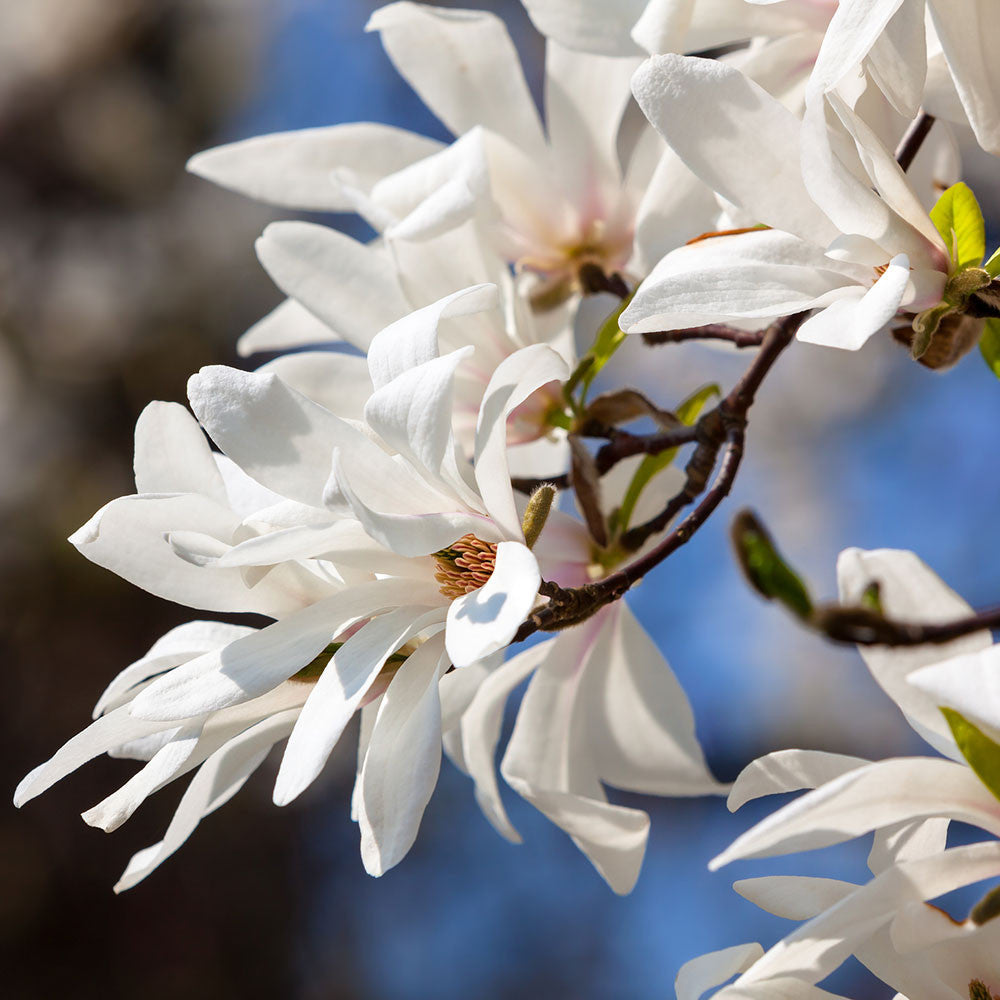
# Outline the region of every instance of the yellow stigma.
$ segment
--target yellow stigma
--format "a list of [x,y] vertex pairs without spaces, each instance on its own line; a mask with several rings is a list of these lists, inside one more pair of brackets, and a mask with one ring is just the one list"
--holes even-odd
[[450,546],[433,554],[436,562],[435,578],[440,586],[440,592],[449,599],[455,599],[480,588],[488,581],[494,569],[497,549],[496,543],[485,542],[472,534],[467,534]]

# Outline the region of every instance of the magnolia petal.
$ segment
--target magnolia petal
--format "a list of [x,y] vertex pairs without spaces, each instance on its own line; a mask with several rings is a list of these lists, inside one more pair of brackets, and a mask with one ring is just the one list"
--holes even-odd
[[270,223],[256,243],[257,256],[276,284],[342,338],[362,350],[366,350],[376,332],[409,312],[409,304],[400,287],[392,261],[383,249],[367,246],[329,227],[300,221]]
[[364,406],[373,390],[366,359],[358,356],[326,351],[303,351],[281,356],[260,367],[257,372],[274,373],[288,386],[340,417],[349,420],[362,421]]
[[19,784],[14,794],[14,806],[20,807],[93,758],[132,740],[136,740],[176,725],[133,718],[126,705],[95,720],[88,727],[65,743],[49,760],[32,770]]
[[916,670],[906,677],[908,684],[924,694],[930,704],[956,710],[995,740],[1000,740],[1000,643],[981,650],[953,657]]
[[352,123],[260,136],[232,143],[197,154],[188,161],[187,169],[206,179],[259,200],[293,208],[316,211],[353,211],[356,200],[338,184],[336,172],[346,168],[366,192],[378,179],[440,149],[440,142],[389,125],[370,123]]
[[175,720],[245,702],[272,689],[310,662],[352,620],[377,614],[385,609],[422,600],[432,605],[441,599],[435,586],[412,580],[383,579],[360,585],[309,606],[219,650],[213,650],[165,675],[140,693],[129,707],[136,718]]
[[[743,209],[757,221],[825,246],[838,233],[807,192],[799,167],[800,123],[791,112],[737,70],[721,62],[667,54],[653,57],[641,66],[632,81],[635,97],[651,122],[692,171],[725,198]],[[711,129],[691,127],[698,122],[712,122]]]
[[484,586],[453,601],[448,609],[446,639],[447,653],[456,667],[463,667],[506,647],[535,604],[541,579],[537,561],[526,545],[515,542],[500,542],[497,548],[495,567],[488,581]]
[[932,856],[945,850],[950,820],[942,817],[933,817],[919,822],[906,822],[876,830],[868,861],[869,869],[876,875],[901,862]]
[[659,650],[624,602],[618,602],[604,614],[605,621],[586,661],[587,682],[590,717],[587,728],[596,767],[603,782],[627,790],[649,794],[678,796],[725,793],[729,788],[712,778],[695,733],[694,717],[685,694]]
[[[972,609],[963,599],[946,585],[913,552],[887,549],[868,551],[851,547],[838,557],[837,570],[840,601],[845,604],[859,604],[864,590],[874,582],[879,583],[882,607],[889,617],[904,621],[943,622],[970,615]],[[870,646],[858,650],[876,681],[896,703],[919,735],[940,752],[961,761],[949,728],[934,699],[908,682],[910,675],[923,667],[959,656],[974,655],[992,646],[992,637],[987,629],[945,644],[932,644],[921,647],[900,649]]]
[[769,876],[750,879],[739,880],[733,884],[733,889],[741,896],[768,912],[786,919],[799,921],[810,919],[834,905],[858,888],[856,884],[828,878],[793,876]]
[[154,495],[126,496],[110,502],[69,538],[70,542],[89,560],[156,596],[207,611],[230,612],[252,612],[275,616],[297,609],[301,604],[295,595],[267,583],[251,589],[246,586],[238,569],[207,572],[178,556],[166,537],[171,532],[193,531],[216,539],[231,538],[240,521],[228,507],[192,493],[172,496]]
[[763,796],[815,788],[870,763],[863,758],[821,751],[793,750],[773,752],[755,760],[745,767],[735,781],[727,801],[729,810],[734,812],[748,802]]
[[438,636],[427,642],[407,658],[385,692],[370,739],[361,774],[361,793],[359,815],[362,860],[368,874],[378,877],[400,862],[415,841],[424,810],[435,786],[440,768],[442,735],[441,712],[437,680],[443,649],[443,641]]
[[521,843],[521,837],[509,820],[500,795],[496,777],[495,754],[507,700],[512,692],[549,654],[555,639],[550,639],[520,653],[509,660],[483,681],[461,721],[463,756],[467,769],[475,784],[475,797],[485,816],[498,832],[512,843]]
[[201,494],[223,503],[227,500],[224,484],[206,438],[195,420],[183,406],[175,403],[155,401],[146,406],[138,418],[135,431],[135,453],[134,464],[137,493],[192,493]]
[[995,54],[1000,46],[1000,30],[993,6],[988,0],[929,0],[928,6],[958,93],[978,142],[988,152],[1000,156],[1000,75]]
[[903,0],[868,52],[867,68],[878,87],[902,116],[908,120],[916,117],[922,100],[927,74],[927,49],[925,29],[925,3]]
[[113,708],[117,708],[135,686],[211,649],[218,648],[252,633],[251,627],[213,621],[192,621],[178,626],[170,630],[157,640],[145,655],[121,671],[100,696],[93,711],[93,719]]
[[203,818],[220,807],[236,794],[256,768],[261,764],[273,745],[289,734],[299,711],[293,709],[266,718],[228,742],[204,763],[187,788],[161,842],[139,852],[132,858],[114,889],[116,893],[131,888],[153,871],[185,842]]
[[237,353],[244,358],[258,352],[287,350],[313,344],[324,344],[339,341],[340,336],[294,299],[289,298],[249,328],[237,341]]
[[249,373],[222,366],[208,366],[192,377],[187,386],[192,408],[214,441],[249,476],[280,495],[316,507],[322,507],[324,487],[331,471],[331,457],[334,446],[378,453],[378,447],[356,428],[285,384],[272,372]]
[[899,309],[910,282],[909,258],[902,254],[891,260],[888,267],[868,291],[858,296],[841,298],[805,321],[797,330],[797,339],[803,342],[854,351],[859,349],[875,334],[891,321]]
[[709,864],[712,870],[739,858],[760,857],[831,846],[886,825],[943,815],[981,827],[995,834],[1000,833],[1000,811],[994,798],[968,767],[935,758],[897,758],[870,764],[842,775],[775,812],[738,839]]
[[438,341],[441,325],[444,321],[473,315],[496,307],[498,303],[498,288],[492,284],[479,284],[450,294],[427,306],[408,313],[382,330],[372,339],[367,356],[372,383],[375,389],[382,389],[397,377],[422,364],[438,358],[441,352]]
[[633,55],[639,51],[630,37],[630,31],[642,13],[648,0],[618,0],[614,3],[608,3],[604,0],[522,0],[524,6],[539,32],[548,39],[553,39],[571,49],[614,56]]
[[273,799],[277,806],[287,805],[302,793],[318,776],[347,724],[374,682],[389,656],[423,628],[440,621],[441,612],[427,613],[426,607],[407,604],[372,619],[347,640],[331,659],[317,681],[290,736],[275,783]]
[[699,956],[684,963],[678,972],[675,982],[676,1000],[698,1000],[705,992],[725,982],[733,976],[743,972],[765,953],[763,949],[758,943],[750,943],[731,947]]
[[551,348],[543,344],[534,344],[519,350],[503,360],[495,369],[484,394],[477,423],[475,453],[475,476],[486,510],[508,538],[523,540],[523,535],[510,481],[507,453],[507,417],[533,393],[547,383],[565,381],[569,374],[565,360]]
[[396,2],[373,12],[366,29],[380,33],[384,48],[397,69],[426,104],[457,137],[480,124],[535,155],[541,155],[545,146],[540,120],[522,72],[518,56],[502,20],[491,13],[429,7],[410,2]]

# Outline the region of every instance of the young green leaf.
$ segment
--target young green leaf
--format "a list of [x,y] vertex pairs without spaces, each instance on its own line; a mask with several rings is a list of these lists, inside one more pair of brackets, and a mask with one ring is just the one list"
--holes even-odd
[[1000,248],[983,264],[984,269],[989,273],[992,278],[1000,277]]
[[[590,386],[600,370],[604,367],[627,336],[619,327],[619,319],[632,298],[632,294],[623,299],[620,305],[604,322],[598,332],[593,345],[581,363],[581,375],[579,380],[583,387],[581,399],[585,399]],[[584,366],[589,358],[589,363]]]
[[1000,380],[1000,320],[994,319],[987,319],[979,343],[980,351],[986,363],[996,377]]
[[958,182],[944,192],[930,212],[930,217],[949,250],[953,270],[980,266],[985,255],[985,225],[982,213],[974,194],[966,184]]
[[751,511],[745,510],[737,515],[732,526],[731,535],[739,562],[748,581],[760,595],[769,600],[777,600],[799,618],[806,619],[813,613],[813,603],[806,587],[800,578],[781,556],[767,530]]
[[974,772],[995,797],[1000,801],[1000,746],[977,727],[958,712],[942,706],[941,710],[944,715],[959,749]]
[[[616,526],[621,533],[628,530],[636,505],[645,486],[658,474],[672,463],[678,451],[676,447],[654,455],[647,455],[638,466],[627,489],[617,515]],[[713,397],[718,397],[721,393],[719,386],[713,383],[703,386],[681,403],[677,408],[676,415],[683,424],[690,426],[697,420],[708,401]]]

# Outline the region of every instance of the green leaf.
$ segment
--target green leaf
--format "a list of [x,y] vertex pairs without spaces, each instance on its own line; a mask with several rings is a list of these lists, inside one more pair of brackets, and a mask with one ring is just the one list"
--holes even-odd
[[996,377],[1000,380],[1000,320],[994,319],[987,319],[979,343],[980,351],[986,363]]
[[992,278],[997,278],[1000,274],[1000,248],[984,263],[983,268],[989,273]]
[[974,772],[994,796],[1000,801],[1000,746],[973,724],[956,711],[942,706],[942,711],[960,750]]
[[732,538],[739,562],[749,582],[759,594],[769,600],[777,600],[799,618],[806,619],[813,613],[813,602],[804,583],[781,556],[766,529],[751,511],[746,510],[738,514],[732,526]]
[[622,300],[620,305],[604,322],[598,332],[593,345],[579,366],[582,370],[579,381],[582,386],[581,401],[585,399],[593,380],[610,359],[627,336],[619,327],[619,318],[632,299],[632,294]]
[[[652,479],[673,462],[679,449],[672,448],[655,455],[647,455],[637,468],[627,489],[615,522],[618,530],[623,533],[628,530],[635,507],[644,488]],[[710,398],[721,396],[720,387],[714,383],[703,386],[681,403],[676,410],[676,414],[683,424],[690,426],[697,420]]]
[[958,182],[943,193],[930,213],[930,217],[949,250],[953,270],[980,266],[985,255],[985,225],[981,209],[971,189],[964,182]]

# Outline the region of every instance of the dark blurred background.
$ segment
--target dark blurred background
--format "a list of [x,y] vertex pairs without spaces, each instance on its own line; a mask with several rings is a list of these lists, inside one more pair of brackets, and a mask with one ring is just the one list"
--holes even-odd
[[[183,400],[186,378],[205,363],[235,363],[236,336],[280,299],[253,258],[252,239],[276,213],[184,175],[186,157],[207,146],[257,133],[353,120],[386,121],[445,138],[443,130],[399,79],[363,25],[376,3],[356,0],[8,0],[0,5],[0,651],[9,681],[0,704],[0,786],[7,789],[82,727],[107,680],[191,612],[141,593],[82,559],[64,539],[108,499],[131,491],[131,436],[136,416],[150,399]],[[160,838],[182,784],[159,793],[114,837],[87,828],[77,816],[131,774],[132,763],[101,759],[20,811],[0,807],[0,957],[5,997],[371,998],[666,997],[681,962],[707,950],[749,940],[771,941],[787,928],[731,893],[732,877],[785,871],[863,878],[867,844],[710,875],[704,862],[772,805],[730,816],[721,802],[634,801],[652,812],[653,830],[643,875],[630,898],[614,898],[569,840],[512,795],[507,802],[526,843],[514,848],[498,838],[475,809],[467,780],[447,764],[412,855],[378,882],[364,875],[347,807],[354,762],[347,740],[322,780],[288,810],[271,806],[267,767],[150,880],[118,898],[110,890],[132,852]],[[832,595],[834,556],[846,545],[912,547],[974,604],[994,603],[1000,593],[994,430],[1000,419],[1000,388],[975,355],[945,377],[924,371],[885,338],[854,357],[802,347],[785,358],[755,416],[748,461],[733,502],[757,506],[822,592]],[[746,592],[727,553],[723,516],[641,588],[632,601],[690,692],[709,759],[720,778],[731,779],[750,758],[774,748],[804,746],[880,756],[921,749],[854,653],[821,646]],[[740,360],[694,347],[674,348],[653,377],[638,338],[626,346],[611,377],[638,382],[668,404],[703,380],[736,377]],[[490,4],[507,19],[538,93],[543,49],[516,0]],[[998,188],[995,162],[979,156],[969,166],[996,240]],[[889,995],[852,966],[831,985],[860,997]],[[352,220],[331,220],[361,235]]]

